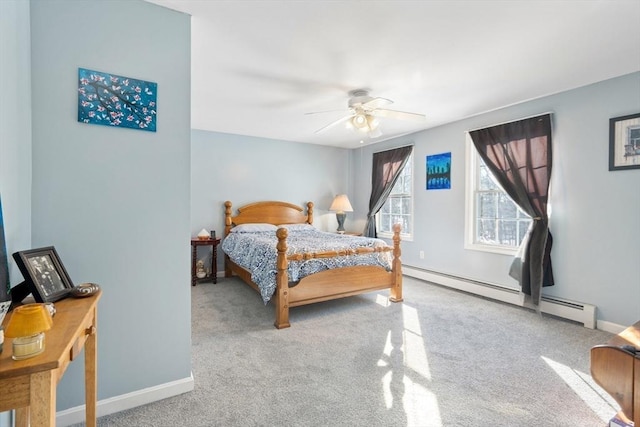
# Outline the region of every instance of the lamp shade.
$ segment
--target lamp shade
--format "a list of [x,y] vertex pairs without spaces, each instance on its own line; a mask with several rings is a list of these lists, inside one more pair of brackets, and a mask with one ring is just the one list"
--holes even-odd
[[34,303],[17,307],[14,309],[5,331],[5,336],[12,338],[25,337],[37,334],[51,329],[53,322],[50,313],[43,304]]
[[370,131],[373,131],[377,129],[379,125],[379,120],[378,122],[377,118],[372,115],[369,115],[366,117],[368,126]]
[[368,131],[369,124],[367,118],[367,116],[363,113],[358,113],[351,118],[351,122],[354,127],[360,130],[364,131]]
[[330,207],[329,211],[340,212],[353,212],[353,209],[349,201],[348,197],[344,194],[340,194],[335,197]]

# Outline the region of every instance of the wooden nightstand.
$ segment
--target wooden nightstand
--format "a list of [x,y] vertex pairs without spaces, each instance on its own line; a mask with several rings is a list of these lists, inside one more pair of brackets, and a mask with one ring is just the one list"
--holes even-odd
[[[191,262],[192,260],[191,277],[191,283],[194,287],[198,282],[211,281],[215,284],[217,283],[217,246],[221,240],[220,238],[211,239],[211,238],[206,239],[192,238],[191,241],[192,253]],[[211,274],[203,278],[198,278],[196,275],[197,248],[200,246],[212,246],[211,269]]]
[[361,236],[364,234],[361,232],[352,232],[346,231],[342,234],[352,236]]

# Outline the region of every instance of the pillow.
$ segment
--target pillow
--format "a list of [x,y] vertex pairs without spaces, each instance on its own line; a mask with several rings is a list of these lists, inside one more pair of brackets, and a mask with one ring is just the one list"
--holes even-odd
[[241,224],[234,227],[230,230],[231,232],[242,233],[248,233],[257,232],[270,231],[275,232],[278,228],[274,225],[266,223],[247,223],[245,224]]
[[290,231],[305,230],[315,229],[314,225],[303,223],[301,224],[286,224],[278,225],[277,228],[285,228]]

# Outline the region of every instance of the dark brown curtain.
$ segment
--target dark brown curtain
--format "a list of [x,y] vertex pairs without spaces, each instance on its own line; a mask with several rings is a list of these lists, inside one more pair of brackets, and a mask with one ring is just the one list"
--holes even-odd
[[521,247],[522,253],[516,256],[511,266],[510,275],[519,281],[522,292],[530,296],[533,303],[538,305],[541,297],[541,287],[552,286],[554,282],[550,255],[552,243],[552,237],[548,227],[547,203],[552,164],[551,116],[549,114],[469,132],[474,144],[485,163],[501,186],[520,208],[534,220],[528,235],[524,240]]
[[382,152],[374,153],[373,157],[372,174],[372,190],[369,203],[369,211],[367,217],[367,222],[363,234],[368,237],[377,237],[375,215],[381,209],[392,190],[400,174],[411,154],[414,146],[407,146]]

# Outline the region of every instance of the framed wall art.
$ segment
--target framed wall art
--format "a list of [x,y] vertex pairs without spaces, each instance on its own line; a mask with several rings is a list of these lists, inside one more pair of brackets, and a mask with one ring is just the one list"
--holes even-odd
[[426,156],[426,190],[451,189],[451,152]]
[[78,122],[117,127],[123,127],[156,132],[157,101],[157,83],[151,82],[87,69],[78,68]]
[[36,302],[53,302],[67,297],[74,286],[54,247],[46,247],[16,252],[13,257],[25,280],[27,286],[33,295]]
[[609,134],[609,170],[640,169],[640,113],[630,115],[612,118],[610,119]]

